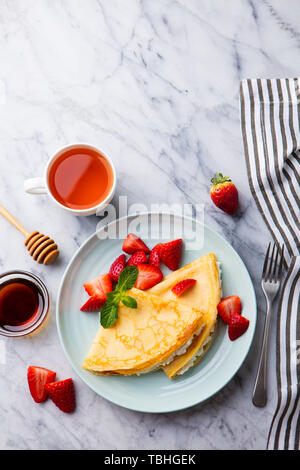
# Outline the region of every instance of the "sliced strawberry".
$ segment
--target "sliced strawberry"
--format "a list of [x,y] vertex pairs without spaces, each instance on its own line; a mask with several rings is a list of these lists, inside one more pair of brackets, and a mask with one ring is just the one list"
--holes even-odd
[[239,314],[233,313],[231,316],[228,331],[229,337],[231,341],[235,340],[246,332],[249,326],[249,320]]
[[139,272],[137,280],[135,284],[135,287],[142,290],[146,290],[149,289],[160,282],[162,279],[163,275],[159,268],[156,267],[148,264],[142,264],[137,266]]
[[70,413],[75,410],[75,394],[73,381],[70,377],[69,379],[59,381],[50,383],[46,385],[46,389],[50,397],[57,407],[63,411],[63,412]]
[[105,300],[101,299],[100,299],[96,296],[91,296],[80,309],[82,311],[89,312],[93,312],[98,311],[101,309],[105,302]]
[[225,323],[230,324],[230,321],[232,314],[238,314],[238,316],[241,312],[241,301],[239,297],[237,296],[231,296],[221,300],[217,307],[218,312],[220,316]]
[[138,251],[142,251],[146,253],[149,253],[150,251],[146,244],[138,237],[130,232],[125,240],[123,244],[122,250],[128,254],[132,254]]
[[144,264],[148,263],[148,259],[146,254],[142,251],[137,251],[139,252],[136,252],[132,255],[131,256],[127,262],[127,266],[132,265],[137,266],[140,264]]
[[27,372],[27,378],[30,392],[35,402],[40,403],[46,400],[48,394],[45,388],[46,384],[51,382],[55,379],[56,373],[50,370],[41,367],[33,366],[29,366]]
[[158,244],[152,249],[150,254],[149,257],[149,264],[158,267],[156,268],[160,268],[160,244]]
[[182,295],[185,291],[191,288],[197,281],[194,279],[185,279],[180,282],[179,282],[175,285],[171,289],[174,294],[178,296]]
[[89,295],[93,297],[97,297],[99,300],[106,301],[106,295],[107,293],[112,291],[112,283],[111,278],[109,274],[103,274],[88,282],[84,284],[84,287],[86,291]]
[[110,276],[113,281],[118,282],[118,279],[121,272],[122,272],[126,265],[126,258],[124,254],[121,254],[112,264],[109,271]]
[[159,253],[160,259],[168,268],[172,270],[176,270],[178,268],[182,252],[182,247],[183,243],[182,239],[178,239],[165,243],[163,243],[159,245]]

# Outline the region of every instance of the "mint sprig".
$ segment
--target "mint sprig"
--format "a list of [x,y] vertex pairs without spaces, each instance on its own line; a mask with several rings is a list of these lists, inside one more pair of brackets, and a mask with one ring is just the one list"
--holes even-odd
[[107,293],[107,299],[101,310],[100,319],[101,326],[104,328],[108,328],[113,325],[116,321],[118,317],[118,308],[120,301],[126,306],[130,308],[137,308],[137,304],[136,299],[130,296],[126,295],[127,291],[133,287],[137,279],[138,275],[138,270],[136,266],[127,266],[119,275],[118,283],[114,291]]
[[130,296],[124,296],[122,299],[122,303],[126,306],[130,308],[132,308],[136,309],[137,307],[137,303],[136,299]]
[[103,328],[108,328],[117,320],[118,316],[118,306],[111,302],[106,301],[101,311],[101,324]]
[[137,267],[132,265],[133,266],[128,266],[121,272],[119,276],[118,283],[114,292],[117,290],[122,292],[126,291],[125,292],[133,287],[137,279],[138,275],[138,271]]

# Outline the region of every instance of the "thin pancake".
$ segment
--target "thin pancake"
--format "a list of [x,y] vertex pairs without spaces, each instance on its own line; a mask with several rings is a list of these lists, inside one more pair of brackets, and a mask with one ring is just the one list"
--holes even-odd
[[192,361],[192,367],[199,363],[210,346],[213,338],[214,333],[210,331],[210,333],[204,341],[202,335],[195,337],[189,348],[187,350],[185,354],[181,356],[177,356],[172,362],[164,367],[163,368],[164,371],[169,378],[173,378],[180,374],[183,369],[188,366],[189,361]]
[[203,316],[200,310],[178,302],[174,300],[165,300],[159,297],[134,288],[127,293],[137,300],[138,309],[132,309],[120,304],[118,311],[118,321],[111,327],[106,329],[100,328],[82,367],[92,372],[100,374],[117,374],[129,375],[151,368],[164,361],[175,351],[187,342],[203,324]]
[[[206,325],[201,334],[195,338],[185,354],[177,357],[168,365],[163,368],[169,378],[175,377],[178,373],[200,349],[206,341],[210,334],[216,322],[217,316],[217,306],[220,300],[221,292],[218,267],[214,253],[210,253],[167,275],[163,281],[147,291],[153,294],[157,295],[167,301],[177,299],[179,303],[199,309],[204,312],[204,320]],[[192,278],[197,280],[196,284],[179,298],[174,295],[171,290],[175,284],[187,278]]]

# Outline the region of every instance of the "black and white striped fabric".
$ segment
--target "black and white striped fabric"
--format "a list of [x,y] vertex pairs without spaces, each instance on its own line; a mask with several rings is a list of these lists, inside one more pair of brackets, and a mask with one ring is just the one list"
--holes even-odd
[[275,241],[281,245],[285,243],[286,251],[285,259],[288,271],[280,293],[277,332],[277,366],[278,402],[269,433],[267,449],[300,449],[300,271],[300,88],[300,79],[294,79],[254,79],[242,80],[240,90],[241,122],[243,141],[250,187],[258,208]]

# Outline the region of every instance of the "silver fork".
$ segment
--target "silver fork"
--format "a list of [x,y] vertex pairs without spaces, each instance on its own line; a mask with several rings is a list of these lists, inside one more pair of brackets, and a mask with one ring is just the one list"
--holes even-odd
[[281,248],[274,243],[270,257],[271,242],[269,244],[265,259],[263,269],[261,285],[266,298],[267,305],[267,309],[261,353],[252,399],[253,404],[258,407],[262,407],[266,405],[267,399],[267,360],[268,338],[271,311],[273,303],[279,290],[282,276],[284,245]]

